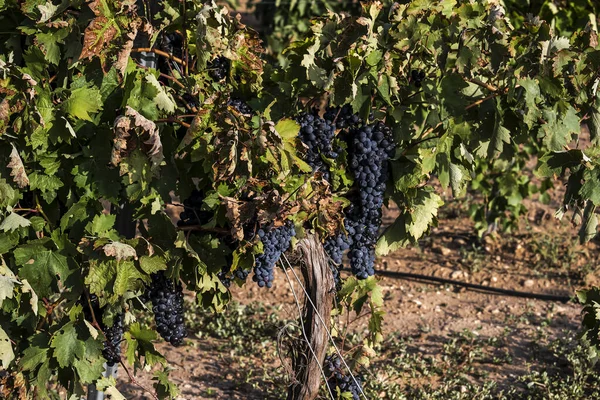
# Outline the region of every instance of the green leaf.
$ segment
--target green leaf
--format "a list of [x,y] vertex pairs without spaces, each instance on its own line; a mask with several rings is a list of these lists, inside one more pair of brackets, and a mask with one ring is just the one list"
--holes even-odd
[[171,114],[175,111],[176,105],[174,101],[170,95],[165,90],[164,86],[161,86],[156,77],[152,74],[147,74],[145,80],[157,90],[157,93],[153,100],[157,107],[157,108],[170,114]]
[[116,382],[115,378],[111,376],[112,377],[104,377],[98,380],[96,384],[97,388],[102,391],[107,395],[110,396],[111,400],[127,400],[119,391],[116,387]]
[[62,327],[54,336],[51,342],[51,346],[54,350],[53,354],[57,361],[60,367],[64,368],[72,365],[76,358],[82,358],[85,353],[85,347],[84,342],[80,341],[75,328],[73,322],[69,322]]
[[82,358],[78,358],[72,363],[82,383],[92,383],[102,376],[104,369],[102,353],[103,345],[99,340],[95,340],[89,337],[85,342],[85,354]]
[[92,120],[90,115],[97,112],[102,109],[102,100],[100,90],[96,88],[81,87],[81,88],[74,89],[68,99],[63,103],[63,110],[68,114],[76,118],[88,121]]
[[12,231],[24,227],[30,226],[31,224],[29,220],[13,212],[11,212],[0,224],[0,230],[5,231],[3,232]]
[[[35,346],[29,346],[23,351],[23,355],[19,362],[20,367],[25,371],[33,371],[38,365],[42,364],[47,360],[48,354],[48,348]],[[44,340],[48,340],[47,338]]]
[[54,251],[47,250],[38,245],[25,245],[15,249],[14,254],[16,263],[21,266],[19,273],[19,277],[28,280],[37,294],[42,297],[47,297],[58,291],[57,281],[57,277],[65,281],[72,272],[68,266],[66,257]]
[[275,129],[280,136],[285,140],[288,140],[297,138],[300,128],[299,124],[295,121],[291,119],[282,119],[275,125]]
[[387,227],[383,234],[379,239],[376,246],[376,256],[384,256],[402,247],[404,247],[410,243],[410,238],[407,232],[407,223],[406,214],[401,214],[391,225]]
[[93,235],[101,237],[105,237],[112,229],[114,225],[116,219],[116,215],[111,215],[101,214],[95,216],[92,222],[88,225],[87,230]]
[[111,260],[106,262],[100,262],[96,260],[90,260],[89,272],[85,279],[85,283],[89,286],[90,293],[98,295],[102,294],[113,280],[115,279],[117,271],[117,264],[115,260]]
[[444,203],[440,196],[432,192],[425,192],[421,191],[419,195],[418,200],[412,205],[412,209],[410,215],[411,221],[407,228],[409,233],[413,236],[414,239],[418,239],[425,233],[436,217],[439,207]]
[[162,257],[158,256],[142,256],[139,261],[140,267],[144,272],[148,274],[152,274],[167,269],[167,265],[165,261]]
[[139,286],[139,282],[143,277],[137,269],[134,263],[130,261],[119,261],[117,268],[117,274],[114,283],[114,294],[121,296]]
[[6,370],[8,369],[10,363],[14,360],[15,356],[10,340],[8,336],[0,325],[0,362],[3,368]]
[[584,210],[583,216],[582,225],[579,231],[580,244],[586,243],[595,237],[597,233],[598,222],[598,218],[596,212],[595,214],[596,205],[589,201],[588,201]]
[[573,134],[578,134],[580,130],[580,122],[575,109],[569,105],[566,112],[563,114],[555,109],[544,109],[542,114],[546,123],[541,126],[537,136],[543,138],[544,145],[551,151],[562,151],[572,139]]
[[4,299],[13,298],[14,286],[19,283],[15,276],[9,268],[5,265],[4,261],[0,259],[2,262],[0,265],[0,308]]

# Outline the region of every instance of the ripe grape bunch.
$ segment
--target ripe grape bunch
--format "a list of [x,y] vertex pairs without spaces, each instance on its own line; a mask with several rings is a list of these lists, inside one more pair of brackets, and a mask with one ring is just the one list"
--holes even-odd
[[[103,321],[103,317],[104,309],[100,308],[97,296],[93,294],[89,296],[93,311],[93,316],[99,324],[101,329],[105,336],[106,340],[104,343],[103,356],[106,360],[109,366],[119,363],[121,350],[120,347],[124,330],[123,317],[122,313],[116,314],[113,318],[113,322],[112,326],[107,326]],[[93,321],[92,314],[89,305],[85,296],[81,296],[80,303],[82,304],[84,316],[86,320]]]
[[208,63],[208,68],[209,74],[213,80],[218,81],[222,80],[229,74],[230,62],[226,57],[221,56]]
[[[352,397],[353,400],[359,400],[362,389],[362,383],[359,377],[352,378],[352,376],[345,374],[342,365],[341,359],[335,354],[329,355],[325,358],[323,366],[329,388],[334,395],[339,391],[340,394],[349,393]],[[351,397],[342,397],[346,399]]]
[[350,157],[350,169],[355,179],[354,185],[359,191],[355,205],[347,213],[348,225],[354,227],[354,234],[349,254],[351,268],[354,274],[360,279],[364,279],[374,274],[374,250],[381,221],[381,210],[388,177],[388,161],[393,156],[395,149],[392,139],[391,129],[380,121],[373,124],[361,126],[351,132],[351,141],[349,145]]
[[388,174],[388,161],[392,156],[395,149],[390,129],[382,122],[376,122],[372,124],[366,124],[356,115],[352,113],[352,109],[348,104],[340,108],[329,108],[325,114],[325,118],[335,123],[336,127],[342,130],[341,136],[348,142],[349,162],[349,169],[355,178],[354,187],[355,193],[349,196],[353,204],[346,209],[344,225],[347,233],[341,232],[325,240],[325,248],[333,264],[332,269],[337,281],[339,275],[335,265],[341,265],[343,253],[349,249],[350,264],[353,272],[360,280],[374,274],[374,263],[375,257],[374,250],[381,221],[381,212]]
[[263,244],[263,253],[257,256],[255,260],[254,273],[253,280],[257,282],[260,287],[271,287],[274,279],[274,268],[276,263],[284,252],[288,250],[292,237],[296,234],[294,226],[289,220],[285,225],[277,228],[272,228],[267,231],[259,228],[258,235]]
[[183,290],[180,283],[174,283],[171,279],[167,278],[162,271],[151,276],[152,280],[151,284],[147,290],[146,296],[151,300],[158,333],[167,341],[176,346],[182,343],[183,339],[187,335],[184,323],[183,312]]
[[227,104],[235,109],[240,113],[246,116],[247,115],[252,115],[253,111],[251,107],[246,103],[243,100],[235,98],[230,98],[227,103]]
[[332,144],[335,134],[335,126],[329,121],[312,114],[304,113],[297,117],[296,120],[300,125],[299,137],[308,148],[306,155],[306,161],[314,170],[318,170],[322,172],[325,179],[329,180],[329,169],[326,163],[323,161],[322,156],[333,159],[337,158],[339,152],[334,150]]
[[352,106],[348,104],[341,107],[328,107],[324,115],[325,119],[335,124],[336,128],[341,129],[354,128],[362,124],[363,121],[357,114],[353,113]]

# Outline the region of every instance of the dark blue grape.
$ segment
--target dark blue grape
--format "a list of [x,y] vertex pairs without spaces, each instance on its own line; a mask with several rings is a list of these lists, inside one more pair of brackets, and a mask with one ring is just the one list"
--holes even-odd
[[239,112],[244,115],[252,115],[253,111],[251,107],[242,100],[240,99],[232,98],[228,100],[227,104],[232,107],[236,109]]
[[230,62],[226,57],[221,56],[208,63],[208,68],[209,74],[213,80],[218,81],[222,80],[229,74]]
[[353,400],[359,400],[362,387],[362,383],[359,377],[352,378],[349,374],[347,374],[341,361],[337,354],[336,354],[326,356],[323,365],[325,374],[327,378],[327,383],[331,392],[335,395],[339,390],[340,394],[349,393],[352,397]]
[[152,302],[156,325],[157,332],[167,341],[174,345],[178,345],[182,343],[187,334],[184,323],[183,312],[183,289],[180,283],[175,283],[162,272],[151,275],[152,281],[148,289],[146,295]]
[[313,169],[322,172],[324,178],[329,180],[329,168],[322,157],[333,159],[339,155],[339,150],[333,148],[332,143],[335,136],[335,126],[329,121],[312,114],[305,113],[297,117],[296,120],[300,125],[299,137],[308,148],[305,160]]
[[[90,296],[90,301],[93,311],[93,315],[100,326],[106,338],[102,352],[103,356],[106,360],[109,366],[119,363],[120,359],[122,337],[124,332],[123,315],[122,313],[116,314],[113,318],[113,323],[111,326],[107,326],[103,321],[104,308],[100,308],[98,299],[96,295],[92,294]],[[82,296],[80,303],[83,308],[84,318],[91,322],[93,321],[92,314],[86,296]]]
[[263,253],[257,256],[255,260],[253,280],[261,287],[271,287],[274,279],[274,268],[276,263],[284,252],[288,250],[292,237],[296,235],[293,223],[288,221],[285,225],[265,231],[261,229],[257,232],[263,244]]
[[360,279],[364,279],[374,274],[374,247],[376,243],[381,220],[381,210],[388,177],[388,162],[395,150],[390,129],[381,122],[368,125],[363,125],[350,131],[349,156],[349,163],[350,169],[355,179],[354,186],[359,191],[354,200],[354,205],[346,210],[346,226],[354,228],[349,255],[351,270]]

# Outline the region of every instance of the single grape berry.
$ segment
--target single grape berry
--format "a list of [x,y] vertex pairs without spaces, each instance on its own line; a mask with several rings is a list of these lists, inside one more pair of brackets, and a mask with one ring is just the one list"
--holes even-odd
[[152,309],[155,317],[156,327],[159,334],[167,341],[176,346],[182,343],[187,334],[184,323],[183,310],[183,290],[180,283],[175,283],[162,272],[151,275],[152,281],[147,291],[147,297],[149,297],[152,303]]

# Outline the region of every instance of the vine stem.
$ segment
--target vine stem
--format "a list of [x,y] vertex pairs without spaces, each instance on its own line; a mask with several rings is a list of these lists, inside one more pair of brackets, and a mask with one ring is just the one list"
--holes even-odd
[[493,85],[482,81],[476,78],[470,78],[466,80],[477,85],[493,92],[498,92],[499,90],[498,88]]
[[162,123],[166,122],[171,123],[171,122],[176,123],[186,128],[190,128],[191,125],[185,122],[179,120],[175,118],[166,118],[164,119],[159,119],[154,122],[158,122],[156,123],[164,122]]
[[185,61],[166,52],[158,49],[152,48],[135,48],[130,51],[133,53],[148,52],[152,52],[158,55],[165,57],[178,63],[184,66],[187,65]]
[[159,398],[154,391],[152,391],[137,381],[125,364],[121,358],[120,358],[119,362],[121,366],[122,366],[129,378],[130,382],[139,387],[144,391],[146,392],[156,400],[160,400]]

